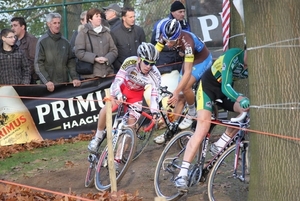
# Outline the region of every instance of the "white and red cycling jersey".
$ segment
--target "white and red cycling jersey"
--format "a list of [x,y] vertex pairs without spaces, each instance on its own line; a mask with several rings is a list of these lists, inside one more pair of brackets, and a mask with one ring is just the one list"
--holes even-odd
[[121,94],[126,96],[126,102],[133,103],[142,102],[145,88],[146,85],[151,85],[151,92],[150,107],[152,113],[157,113],[159,107],[158,103],[159,99],[159,88],[161,84],[161,75],[159,71],[155,65],[151,67],[153,68],[147,74],[143,74],[139,65],[141,65],[137,63],[138,58],[137,56],[129,57],[124,61],[115,77],[115,79],[110,87],[110,91],[112,96],[117,97]]

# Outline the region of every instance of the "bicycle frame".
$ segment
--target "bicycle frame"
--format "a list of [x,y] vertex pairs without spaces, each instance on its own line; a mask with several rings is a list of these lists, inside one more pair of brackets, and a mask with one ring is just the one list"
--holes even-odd
[[[172,94],[171,92],[167,90],[167,86],[163,86],[165,87],[160,87],[160,94],[163,98],[159,101],[159,105],[161,117],[162,117],[164,122],[165,122],[167,129],[170,132],[166,132],[167,135],[165,136],[166,140],[169,140],[177,133],[179,124],[184,118],[185,117],[181,115],[175,122],[170,122],[170,121],[168,117],[168,113],[163,111],[163,106],[162,99],[167,96],[172,96]],[[186,114],[188,110],[188,109],[185,104],[185,106],[184,109],[182,113],[182,114]]]
[[[112,128],[113,140],[112,138],[113,149],[115,149],[116,145],[117,142],[122,131],[125,126],[127,126],[127,122],[129,115],[129,113],[127,109],[129,108],[137,112],[151,120],[152,118],[152,116],[147,113],[142,111],[138,111],[132,107],[127,103],[121,103],[117,108],[117,113],[114,119],[114,122]],[[152,122],[146,129],[145,127],[145,131],[147,131],[151,130],[154,125],[154,122]],[[122,148],[124,145],[125,139],[123,139]],[[122,116],[122,112],[125,112],[124,116],[123,114]],[[115,109],[116,108],[111,109],[114,111]],[[121,155],[122,157],[122,152]]]
[[[247,128],[249,126],[250,118],[246,118],[245,122],[233,122],[229,120],[225,120],[219,119],[212,120],[212,124],[209,131],[204,139],[202,143],[202,149],[199,149],[199,155],[201,154],[200,159],[200,163],[199,165],[203,167],[203,171],[202,180],[206,181],[206,178],[205,178],[210,170],[214,165],[218,159],[224,152],[227,149],[235,143],[236,143],[234,170],[234,176],[239,178],[240,180],[244,180],[245,176],[245,170],[243,170],[243,174],[242,175],[238,175],[236,174],[238,166],[239,153],[242,141],[247,132],[247,131],[243,130],[243,128]],[[205,166],[204,163],[205,159],[208,148],[208,144],[210,137],[210,133],[217,124],[215,123],[222,124],[225,126],[234,126],[238,128],[239,128],[239,130],[226,144],[218,154],[216,154]],[[242,156],[244,159],[245,160],[245,156]]]

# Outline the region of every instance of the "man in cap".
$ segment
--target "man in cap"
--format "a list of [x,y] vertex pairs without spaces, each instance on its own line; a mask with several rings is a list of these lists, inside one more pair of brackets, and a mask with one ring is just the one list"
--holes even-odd
[[[169,19],[175,19],[179,21],[183,30],[187,31],[191,31],[190,26],[186,20],[185,19],[185,6],[179,1],[174,1],[171,5],[170,9],[170,13],[168,17],[160,20],[155,23],[153,28],[151,40],[151,43],[155,45],[159,39],[160,35],[165,24]],[[181,67],[181,63],[177,63],[183,61],[183,57],[180,56],[177,51],[172,48],[165,47],[160,53],[160,57],[158,61],[157,62],[157,66],[164,65],[166,66],[164,67],[160,67],[159,69],[161,73],[162,74],[171,72],[172,70],[176,70],[180,71]],[[175,63],[177,64],[172,64]]]
[[113,28],[121,23],[121,21],[119,17],[122,10],[121,9],[119,5],[115,3],[113,4],[108,5],[110,6],[104,7],[103,8],[104,12],[105,10],[105,15],[106,19],[108,22],[110,26],[110,29],[114,29]]

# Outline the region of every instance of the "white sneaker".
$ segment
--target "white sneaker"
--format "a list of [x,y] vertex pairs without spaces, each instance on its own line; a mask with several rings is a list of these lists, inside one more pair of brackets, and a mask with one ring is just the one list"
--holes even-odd
[[157,144],[161,144],[165,143],[165,140],[164,133],[154,138],[154,142]]
[[90,142],[88,146],[88,150],[92,153],[96,153],[100,142],[101,142],[101,138],[95,137],[94,137]]
[[192,115],[187,114],[181,123],[180,122],[179,127],[182,131],[183,130],[191,126],[193,122],[193,118],[196,118],[196,114],[195,116],[190,116]]

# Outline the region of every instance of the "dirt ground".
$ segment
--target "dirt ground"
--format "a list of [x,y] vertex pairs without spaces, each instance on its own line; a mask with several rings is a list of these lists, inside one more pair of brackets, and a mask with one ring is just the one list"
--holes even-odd
[[[14,182],[31,186],[68,194],[71,191],[79,195],[82,193],[96,193],[98,192],[96,188],[84,188],[84,180],[88,165],[87,157],[82,157],[82,160],[74,161],[74,166],[59,170],[47,171],[42,171],[34,176],[33,178],[27,177],[26,178],[22,177],[14,181]],[[143,201],[152,201],[156,196],[153,183],[156,164],[164,147],[164,146],[155,144],[151,138],[150,143],[137,160],[133,162],[118,186],[118,190],[124,190],[128,193],[134,194],[137,190]],[[206,191],[207,191],[206,185],[200,185],[195,188],[199,188],[198,194],[184,196],[179,200],[185,200],[189,201],[196,200],[201,200],[206,201],[208,200]],[[87,154],[86,147],[83,147],[83,151]],[[154,137],[159,134],[154,134],[153,137]]]

